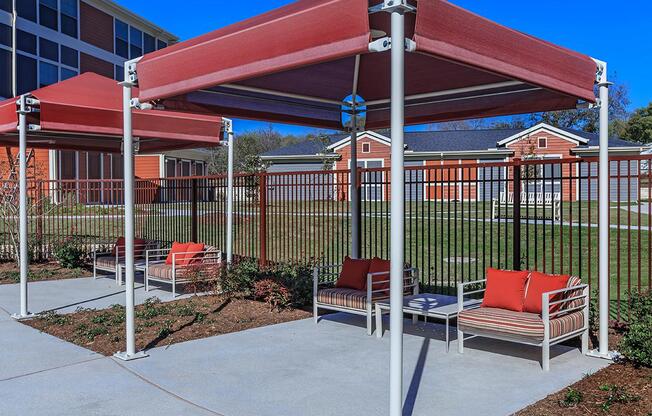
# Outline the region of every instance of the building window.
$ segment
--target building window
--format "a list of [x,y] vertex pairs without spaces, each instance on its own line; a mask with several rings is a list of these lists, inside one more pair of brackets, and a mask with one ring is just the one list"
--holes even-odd
[[16,2],[16,7],[18,16],[31,21],[36,22],[37,19],[36,0],[21,0]]
[[74,38],[78,38],[78,0],[60,0],[61,10],[61,32],[65,34]]
[[58,9],[57,0],[39,0],[39,22],[41,25],[56,31],[58,31]]
[[131,27],[130,30],[130,39],[129,37],[130,45],[130,59],[134,59],[143,55],[143,32],[135,28]]
[[538,148],[547,148],[547,138],[543,137],[539,137],[538,140]]
[[145,33],[144,36],[143,48],[145,54],[152,52],[156,50],[156,39],[152,36],[148,34]]
[[4,24],[0,24],[0,44],[5,45],[11,47],[12,45],[12,27]]
[[11,59],[11,52],[4,49],[0,49],[0,97],[7,98],[12,96],[12,82]]
[[18,95],[27,93],[37,89],[38,85],[37,70],[37,60],[20,54],[17,57],[17,70],[20,75],[17,80],[17,93]]
[[362,146],[362,153],[370,153],[370,143],[363,143]]
[[78,72],[76,71],[65,68],[62,67],[60,71],[61,71],[61,73],[60,80],[63,81],[70,78],[74,77],[78,75]]
[[129,58],[129,26],[125,23],[115,18],[115,54],[127,59]]
[[167,47],[169,45],[166,42],[159,40],[157,42],[157,50],[163,49]]
[[39,56],[46,59],[57,62],[59,61],[59,45],[56,43],[43,38],[39,38]]
[[39,87],[43,87],[57,83],[59,78],[59,70],[57,66],[41,61],[39,64]]
[[4,10],[11,13],[12,11],[12,0],[0,0],[0,10]]
[[17,49],[26,52],[30,54],[37,55],[37,40],[36,36],[27,32],[18,29],[17,32],[16,39],[17,45]]
[[78,51],[74,49],[61,45],[61,63],[67,66],[74,68],[79,68],[79,58]]
[[124,67],[122,66],[116,65],[115,68],[115,74],[114,79],[117,81],[122,82],[124,79]]

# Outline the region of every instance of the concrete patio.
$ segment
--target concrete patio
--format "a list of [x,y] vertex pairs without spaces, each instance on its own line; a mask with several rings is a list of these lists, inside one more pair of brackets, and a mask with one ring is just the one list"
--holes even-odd
[[[317,326],[309,319],[203,339],[149,350],[150,357],[125,364],[62,341],[14,321],[8,315],[16,303],[17,289],[13,285],[0,287],[0,390],[1,414],[40,415],[227,415],[386,415],[389,386],[389,332],[381,339],[365,335],[363,318],[339,314],[328,315]],[[581,356],[578,350],[560,346],[552,348],[551,372],[544,374],[539,365],[539,349],[478,338],[470,341],[464,355],[445,351],[443,326],[436,324],[412,324],[406,319],[404,415],[508,415],[560,389],[605,366],[607,362]],[[33,310],[63,306],[63,311],[74,310],[73,303],[86,307],[102,307],[119,301],[124,296],[111,279],[80,279],[73,281],[43,282],[30,285]],[[88,289],[87,303],[78,296]],[[139,287],[137,299],[144,299],[143,289]],[[77,286],[74,296],[69,286]],[[152,293],[163,298],[164,293]]]

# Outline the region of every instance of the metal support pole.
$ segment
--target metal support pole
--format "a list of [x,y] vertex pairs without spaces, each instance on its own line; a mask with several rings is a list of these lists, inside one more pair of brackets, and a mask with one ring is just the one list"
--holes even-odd
[[599,136],[600,140],[599,147],[599,274],[599,349],[588,354],[607,359],[613,359],[615,354],[609,351],[609,337],[608,333],[609,327],[609,229],[610,225],[609,210],[610,194],[609,190],[610,180],[610,170],[608,142],[609,112],[609,83],[607,77],[607,65],[603,62],[598,62],[600,76],[598,80],[599,92]]
[[119,359],[128,361],[148,356],[143,352],[136,352],[135,329],[134,277],[135,273],[134,264],[135,215],[134,202],[134,185],[135,181],[134,170],[134,142],[132,124],[132,88],[135,84],[132,80],[135,69],[135,61],[125,63],[125,81],[121,83],[123,90],[123,116],[124,140],[123,144],[124,160],[124,202],[125,258],[125,288],[126,300],[125,304],[126,318],[126,351],[117,353],[113,356]]
[[227,147],[228,152],[227,193],[227,228],[226,233],[227,237],[226,246],[226,257],[227,265],[231,265],[233,256],[233,201],[234,179],[234,143],[233,141],[234,137],[232,121],[224,118],[225,128],[228,139]]
[[391,38],[392,42],[391,55],[391,233],[390,312],[390,329],[391,333],[390,342],[391,347],[390,358],[390,416],[402,416],[403,388],[403,327],[404,253],[404,134],[405,67],[405,26],[404,9],[395,7],[391,12]]
[[360,203],[361,205],[358,180],[358,174],[357,139],[357,125],[356,108],[354,104],[352,107],[353,113],[352,117],[353,127],[351,131],[351,136],[350,147],[351,151],[350,164],[350,190],[349,192],[351,204],[351,257],[357,259],[361,257],[361,228],[360,224],[361,216]]
[[520,160],[516,159],[513,168],[513,174],[514,186],[513,193],[514,197],[513,216],[513,270],[521,270],[521,191],[521,169]]
[[27,114],[29,111],[26,104],[26,96],[22,95],[18,101],[19,135],[19,252],[20,274],[20,312],[12,316],[16,319],[24,319],[30,317],[28,309],[28,270],[29,266],[28,251],[27,195],[27,161],[26,157],[27,147]]

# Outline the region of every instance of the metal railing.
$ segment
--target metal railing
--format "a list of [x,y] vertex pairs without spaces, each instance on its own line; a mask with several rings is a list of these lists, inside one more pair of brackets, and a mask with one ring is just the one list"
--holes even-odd
[[[457,283],[481,279],[487,267],[539,270],[545,272],[580,276],[592,289],[597,289],[598,215],[598,159],[582,158],[481,162],[429,161],[423,165],[405,167],[405,261],[421,270],[422,284],[436,292],[454,294]],[[351,219],[348,170],[241,174],[234,179],[234,255],[259,259],[262,263],[311,259],[323,264],[339,263],[350,251]],[[70,237],[89,247],[110,243],[123,234],[123,185],[121,180],[87,180],[83,181],[36,181],[30,184],[30,243],[34,257],[49,258],[57,244]],[[626,318],[627,291],[649,289],[652,279],[652,245],[650,156],[629,156],[610,159],[610,277],[614,319]],[[222,176],[138,180],[136,186],[136,229],[139,237],[162,241],[200,241],[223,249],[226,245],[226,178]],[[389,258],[390,226],[390,203],[389,168],[359,169],[362,256]],[[10,259],[15,255],[12,246],[13,223],[18,221],[9,204],[4,204],[0,235],[0,257]]]

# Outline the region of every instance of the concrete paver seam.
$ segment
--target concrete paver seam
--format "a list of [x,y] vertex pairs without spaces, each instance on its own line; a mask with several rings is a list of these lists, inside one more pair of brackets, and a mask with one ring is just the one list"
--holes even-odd
[[225,416],[225,415],[203,406],[198,404],[179,395],[175,393],[148,379],[142,375],[119,362],[115,359],[111,359],[114,363],[125,370],[146,383],[167,394],[185,403],[202,410],[207,412],[215,416]]

